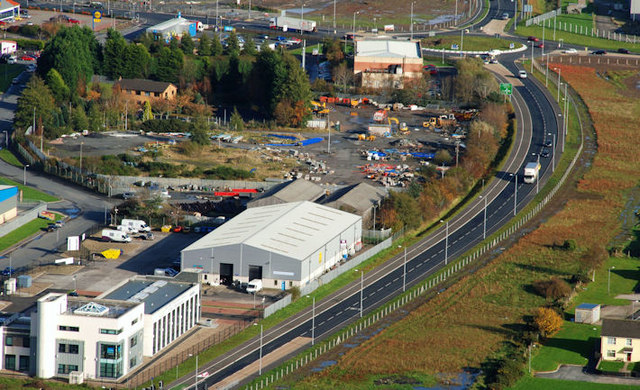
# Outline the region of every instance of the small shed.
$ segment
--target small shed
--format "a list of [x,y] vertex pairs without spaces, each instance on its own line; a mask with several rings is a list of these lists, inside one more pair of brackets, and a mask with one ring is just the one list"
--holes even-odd
[[576,307],[575,312],[575,323],[585,323],[592,324],[597,322],[600,318],[600,313],[601,305],[597,304],[583,303]]

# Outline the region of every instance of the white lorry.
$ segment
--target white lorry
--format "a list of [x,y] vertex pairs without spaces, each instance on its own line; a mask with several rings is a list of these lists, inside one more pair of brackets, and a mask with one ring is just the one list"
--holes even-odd
[[121,222],[121,226],[123,226],[127,227],[130,231],[131,232],[135,233],[144,232],[150,232],[151,228],[147,225],[145,221],[141,220],[127,219],[123,219]]
[[524,172],[524,182],[529,184],[534,183],[538,178],[539,173],[541,166],[539,162],[530,162],[525,165]]
[[281,15],[270,19],[270,29],[278,29],[284,31],[293,30],[297,31],[314,32],[316,31],[316,22],[311,20],[305,20],[298,17],[289,17],[285,16],[285,12],[283,10]]
[[120,242],[127,243],[132,241],[131,237],[127,233],[123,231],[110,229],[103,229],[101,235],[103,241],[107,241]]

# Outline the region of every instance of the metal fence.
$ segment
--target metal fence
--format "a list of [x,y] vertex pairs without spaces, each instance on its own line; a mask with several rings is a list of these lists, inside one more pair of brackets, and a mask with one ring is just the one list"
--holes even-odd
[[341,331],[313,347],[302,356],[289,361],[257,378],[249,385],[244,388],[248,390],[258,390],[267,387],[290,373],[315,361],[318,357],[334,348],[363,330],[375,324],[398,309],[438,287],[442,283],[471,264],[488,252],[495,248],[503,241],[509,238],[534,217],[550,201],[565,182],[581,154],[584,146],[584,136],[581,132],[581,142],[575,156],[558,182],[550,192],[534,207],[524,215],[519,215],[515,221],[506,229],[499,233],[494,237],[485,242],[470,254],[442,269],[427,280],[415,286],[406,292],[393,299],[381,307],[366,315],[345,330]]
[[265,318],[271,315],[277,311],[285,307],[291,303],[292,299],[292,298],[291,294],[288,294],[283,298],[266,307],[263,312],[263,318]]
[[557,15],[561,15],[563,9],[559,8],[543,14],[542,14],[526,20],[525,22],[525,26],[532,26],[530,25],[535,24],[537,25],[546,20],[556,17]]

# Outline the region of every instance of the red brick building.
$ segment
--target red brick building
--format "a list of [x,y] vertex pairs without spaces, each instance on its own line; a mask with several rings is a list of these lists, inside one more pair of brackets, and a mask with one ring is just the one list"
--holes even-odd
[[419,41],[409,41],[370,39],[356,40],[356,54],[354,58],[354,73],[362,86],[376,88],[382,88],[388,86],[395,88],[402,88],[404,79],[421,77],[423,70],[423,62],[421,49]]

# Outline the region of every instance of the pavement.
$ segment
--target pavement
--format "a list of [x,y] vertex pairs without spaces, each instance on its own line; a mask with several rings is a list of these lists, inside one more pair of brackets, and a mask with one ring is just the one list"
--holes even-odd
[[534,377],[565,380],[586,382],[616,385],[629,385],[640,386],[640,378],[636,378],[598,375],[586,373],[584,367],[578,366],[561,365],[556,372],[542,373],[536,373]]

